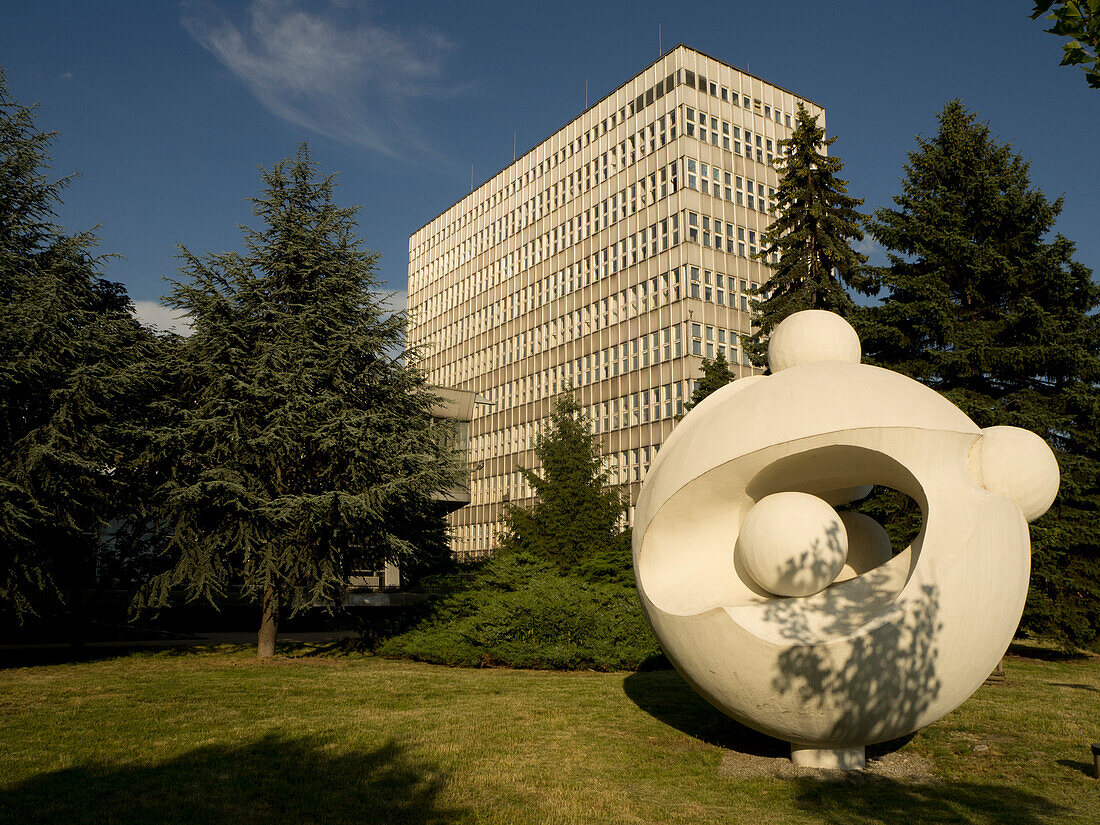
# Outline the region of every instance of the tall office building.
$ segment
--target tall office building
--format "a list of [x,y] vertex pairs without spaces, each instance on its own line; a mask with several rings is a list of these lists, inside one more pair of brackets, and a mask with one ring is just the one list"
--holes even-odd
[[414,233],[409,248],[410,343],[423,349],[430,382],[478,394],[470,425],[470,504],[451,515],[456,554],[478,555],[494,548],[502,503],[527,501],[532,493],[518,469],[537,466],[533,448],[559,393],[571,386],[599,436],[614,482],[626,486],[634,503],[648,465],[671,431],[700,373],[701,358],[723,354],[739,377],[753,372],[738,337],[750,331],[750,288],[768,279],[768,268],[752,258],[770,221],[777,175],[771,164],[779,140],[789,136],[799,101],[824,124],[824,110],[811,101],[683,45],[677,46]]

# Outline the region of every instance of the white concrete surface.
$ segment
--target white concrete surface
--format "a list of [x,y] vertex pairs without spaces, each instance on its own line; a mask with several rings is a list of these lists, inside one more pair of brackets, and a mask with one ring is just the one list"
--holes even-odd
[[[936,721],[970,696],[999,662],[1013,636],[1024,605],[1031,567],[1027,521],[1046,509],[1057,490],[1057,465],[1042,440],[980,429],[940,394],[902,375],[859,363],[842,319],[815,311],[793,315],[776,328],[786,361],[774,375],[737,380],[706,398],[679,423],[651,466],[637,505],[633,532],[635,573],[643,607],[670,660],[703,697],[741,723],[790,742],[798,759],[828,761],[833,750],[844,766],[859,767],[852,753],[868,744],[900,737]],[[735,549],[745,521],[758,502],[776,493],[801,492],[835,503],[858,499],[867,484],[888,486],[916,500],[924,519],[913,544],[886,558],[882,533],[854,518],[845,529],[858,535],[847,555],[851,571],[812,595],[783,598],[759,584]],[[819,333],[825,342],[816,352],[810,344]]]

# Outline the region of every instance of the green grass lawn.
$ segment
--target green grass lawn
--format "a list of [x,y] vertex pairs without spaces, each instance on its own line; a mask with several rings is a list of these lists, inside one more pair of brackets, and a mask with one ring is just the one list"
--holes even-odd
[[918,735],[901,750],[932,769],[918,780],[860,775],[826,779],[813,776],[733,778],[722,763],[741,754],[777,754],[777,745],[729,722],[694,695],[674,672],[582,673],[455,669],[299,648],[292,655],[263,665],[244,647],[182,652],[149,652],[88,662],[0,669],[0,823],[117,823],[571,823],[575,822],[790,823],[1100,823],[1100,781],[1091,778],[1090,742],[1100,740],[1100,658],[1041,657],[1039,649],[1006,660],[1007,684],[983,688],[957,711]]

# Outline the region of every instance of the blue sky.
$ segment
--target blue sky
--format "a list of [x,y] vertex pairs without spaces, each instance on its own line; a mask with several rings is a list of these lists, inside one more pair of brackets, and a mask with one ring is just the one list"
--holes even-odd
[[606,3],[386,2],[261,0],[180,2],[30,0],[5,3],[0,52],[11,94],[22,103],[40,102],[39,126],[62,133],[53,148],[56,174],[81,173],[68,191],[59,219],[73,231],[100,224],[101,251],[125,256],[107,263],[104,276],[124,283],[147,316],[177,270],[177,243],[199,253],[240,248],[239,224],[252,220],[245,198],[259,191],[257,168],[291,155],[305,139],[324,170],[340,173],[339,201],[362,206],[361,231],[367,246],[383,253],[381,276],[394,290],[405,290],[408,235],[470,190],[471,171],[478,184],[512,160],[513,134],[520,154],[583,110],[586,84],[593,102],[650,63],[664,49],[682,42],[823,104],[853,195],[866,199],[865,210],[891,203],[915,134],[934,135],[938,110],[958,96],[1031,163],[1031,183],[1066,202],[1057,228],[1078,245],[1078,259],[1100,274],[1100,92],[1087,88],[1082,71],[1058,67],[1062,44],[1029,18],[1031,0],[875,0],[843,2]]

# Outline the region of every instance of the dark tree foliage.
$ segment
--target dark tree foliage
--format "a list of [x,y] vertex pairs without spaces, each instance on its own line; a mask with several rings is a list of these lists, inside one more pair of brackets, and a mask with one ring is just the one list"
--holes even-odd
[[436,602],[430,616],[415,628],[379,645],[381,654],[449,665],[472,666],[500,665],[528,668],[631,670],[653,661],[661,651],[644,615],[632,583],[593,580],[589,575],[563,576],[550,561],[522,551],[498,553],[482,565],[463,586]]
[[719,353],[714,360],[703,358],[701,364],[703,375],[697,382],[691,398],[685,406],[685,410],[689,411],[697,405],[704,399],[718,389],[733,381],[736,377],[731,371],[723,354]]
[[381,653],[449,665],[557,668],[634,669],[658,655],[659,649],[638,602],[633,577],[629,530],[620,527],[626,501],[608,482],[597,442],[571,392],[558,398],[547,429],[539,438],[536,449],[542,472],[523,471],[536,492],[536,502],[528,508],[511,505],[504,510],[504,532],[498,552],[469,572],[459,587],[439,601],[420,625],[383,643]]
[[523,551],[550,561],[563,573],[598,572],[600,578],[611,578],[630,567],[629,533],[620,527],[627,503],[617,488],[610,487],[597,440],[590,434],[588,423],[573,395],[567,391],[557,400],[546,430],[539,436],[535,451],[541,465],[541,474],[526,468],[521,470],[535,491],[536,501],[531,507],[508,506],[503,515],[504,533],[501,548],[505,551]]
[[280,615],[339,603],[350,571],[438,555],[445,542],[444,521],[434,510],[433,495],[461,481],[462,468],[445,439],[450,426],[431,417],[436,400],[416,367],[400,357],[406,322],[403,314],[386,312],[376,272],[378,254],[364,250],[357,235],[356,208],[339,207],[333,202],[334,177],[320,176],[304,144],[296,155],[262,172],[263,194],[251,200],[261,228],[244,230],[244,251],[200,257],[182,249],[183,269],[169,303],[188,314],[195,330],[179,347],[172,370],[182,401],[158,436],[152,458],[167,474],[159,493],[165,519],[173,527],[162,570],[141,594],[138,605],[165,605],[173,588],[184,588],[187,598],[217,600],[231,585],[262,605],[259,656],[272,655]]
[[1064,53],[1060,66],[1080,66],[1085,72],[1088,85],[1093,88],[1100,89],[1100,0],[1037,0],[1034,4],[1032,20],[1046,15],[1045,19],[1053,21],[1053,25],[1044,31],[1057,36],[1070,38],[1063,46]]
[[156,342],[129,313],[130,304],[123,287],[99,277],[102,258],[95,255],[96,237],[90,233],[66,234],[53,220],[69,178],[54,181],[49,174],[49,147],[56,135],[37,130],[34,107],[24,107],[9,97],[4,76],[0,72],[0,606],[19,623],[36,610],[36,602],[55,607],[64,600],[73,614],[74,643],[81,639],[80,592],[95,582],[100,532],[108,520],[128,510],[126,480],[133,457],[132,426],[143,388],[141,362]]
[[982,427],[999,424],[1023,427],[1041,434],[1056,452],[1062,472],[1062,489],[1051,511],[1032,526],[1033,562],[1031,590],[1023,624],[1026,630],[1056,637],[1069,644],[1090,644],[1100,633],[1100,552],[1095,534],[1100,501],[1100,318],[1096,314],[1100,293],[1089,269],[1073,259],[1074,245],[1058,233],[1046,241],[1062,206],[1030,186],[1027,162],[992,135],[958,100],[950,102],[939,116],[939,132],[910,152],[901,194],[894,198],[896,208],[876,210],[868,229],[890,252],[890,264],[874,273],[885,293],[880,305],[861,309],[856,318],[867,360],[907,374],[940,391]]
[[864,273],[866,257],[850,248],[853,241],[862,241],[861,216],[855,209],[864,202],[847,194],[847,181],[835,176],[844,168],[841,159],[823,153],[838,137],[825,139],[824,130],[800,103],[796,117],[796,127],[789,138],[779,142],[781,153],[774,163],[780,174],[776,195],[777,216],[762,237],[762,248],[757,257],[767,262],[773,273],[754,293],[763,299],[755,304],[753,335],[745,340],[746,349],[756,366],[767,367],[767,340],[774,327],[792,313],[809,309],[829,310],[848,318],[855,306],[844,285],[866,292],[870,285]]

